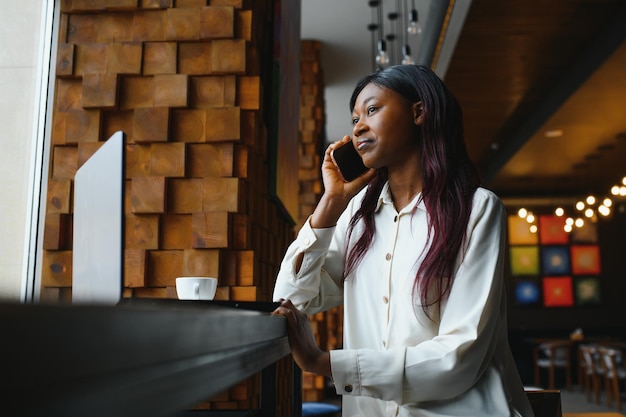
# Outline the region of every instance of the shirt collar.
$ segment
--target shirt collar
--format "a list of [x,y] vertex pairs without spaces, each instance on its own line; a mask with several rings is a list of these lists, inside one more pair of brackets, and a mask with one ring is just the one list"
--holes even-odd
[[[388,204],[393,205],[393,202],[390,190],[389,184],[390,183],[386,182],[383,187],[379,196],[377,205],[375,211],[379,211],[383,204]],[[423,193],[419,192],[414,198],[405,208],[401,210],[400,214],[413,211],[413,209],[420,209],[426,212],[426,207],[421,197]]]

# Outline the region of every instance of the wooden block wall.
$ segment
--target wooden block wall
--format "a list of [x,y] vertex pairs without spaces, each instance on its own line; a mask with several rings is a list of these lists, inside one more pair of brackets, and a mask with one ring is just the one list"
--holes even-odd
[[298,155],[299,161],[298,177],[299,181],[299,216],[297,223],[298,227],[303,224],[314,209],[323,191],[320,173],[321,162],[325,147],[323,130],[325,122],[324,114],[323,79],[320,56],[320,42],[307,40],[301,42],[301,65],[300,74],[301,80],[300,103],[300,121],[299,125],[300,139]]
[[[325,121],[323,91],[324,87],[323,74],[321,70],[320,45],[319,41],[307,40],[301,42],[301,70],[300,119],[299,168],[298,172],[299,184],[299,212],[298,227],[304,223],[315,207],[323,190],[320,172],[321,159],[326,146],[323,132]],[[332,350],[342,347],[343,322],[343,307],[338,307],[329,311],[311,316],[310,321],[315,333],[318,344],[325,350]],[[326,394],[326,378],[319,375],[303,372],[303,401],[318,401],[323,400]]]
[[[42,277],[42,300],[64,302],[71,300],[72,272],[72,206],[73,178],[78,168],[116,131],[121,130],[126,134],[124,297],[176,298],[175,277],[186,275],[218,276],[217,300],[270,301],[275,279],[283,253],[294,237],[293,225],[281,212],[269,194],[268,135],[263,116],[264,86],[272,84],[261,78],[268,61],[263,55],[272,54],[273,0],[62,0],[61,10],[48,182]],[[198,406],[204,409],[243,409],[258,407],[258,375]],[[285,383],[281,389],[288,398],[292,384]]]

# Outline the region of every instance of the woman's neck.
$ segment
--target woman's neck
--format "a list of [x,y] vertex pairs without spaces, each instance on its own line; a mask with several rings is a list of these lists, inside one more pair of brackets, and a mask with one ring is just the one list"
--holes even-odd
[[390,191],[395,208],[398,212],[405,208],[422,190],[423,186],[421,175],[416,175],[415,173],[406,176],[396,175],[391,175],[391,172],[388,179]]

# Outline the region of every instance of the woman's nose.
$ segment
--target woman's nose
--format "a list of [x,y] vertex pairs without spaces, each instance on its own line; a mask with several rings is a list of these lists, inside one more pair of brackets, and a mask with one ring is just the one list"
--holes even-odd
[[365,124],[360,120],[353,124],[353,136],[357,137],[361,135],[366,129]]

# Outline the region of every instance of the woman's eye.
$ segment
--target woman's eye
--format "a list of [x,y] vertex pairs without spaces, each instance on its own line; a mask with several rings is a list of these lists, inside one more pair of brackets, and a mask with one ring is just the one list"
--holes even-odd
[[352,124],[355,125],[358,123],[359,119],[357,118],[353,118],[352,120]]
[[368,113],[369,114],[373,113],[376,109],[376,107],[368,107],[367,111]]

